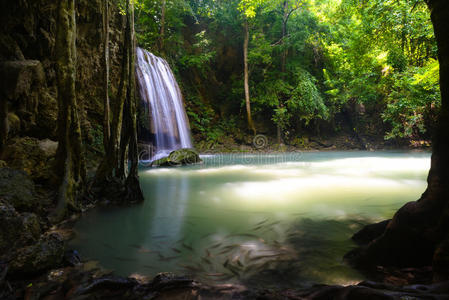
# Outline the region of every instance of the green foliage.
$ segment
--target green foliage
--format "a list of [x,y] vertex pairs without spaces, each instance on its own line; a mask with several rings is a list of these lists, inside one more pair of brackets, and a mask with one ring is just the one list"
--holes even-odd
[[209,143],[217,143],[236,128],[245,127],[246,121],[243,81],[243,22],[247,21],[250,29],[249,59],[251,109],[256,123],[272,131],[278,125],[284,132],[303,131],[315,132],[319,123],[330,122],[355,102],[375,109],[376,117],[386,125],[386,138],[419,138],[424,135],[440,105],[436,46],[429,14],[425,5],[414,0],[374,0],[370,1],[342,0],[166,0],[164,31],[162,34],[162,0],[139,0],[136,4],[136,26],[139,45],[167,59],[181,84],[193,133]]

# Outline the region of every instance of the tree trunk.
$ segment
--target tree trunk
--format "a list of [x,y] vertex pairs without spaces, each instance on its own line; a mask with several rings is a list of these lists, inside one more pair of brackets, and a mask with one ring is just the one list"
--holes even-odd
[[[121,78],[117,97],[117,101],[113,111],[113,121],[111,125],[111,133],[106,154],[96,173],[93,185],[93,192],[100,196],[106,196],[111,200],[115,200],[119,202],[135,202],[143,200],[143,196],[139,185],[138,176],[137,132],[136,119],[135,74],[135,51],[134,12],[133,3],[129,0],[126,3],[125,34],[123,48],[122,68]],[[131,163],[129,173],[127,163],[129,158]]]
[[248,61],[248,55],[249,33],[249,27],[248,22],[249,21],[245,20],[244,27],[245,32],[244,39],[243,51],[244,57],[244,83],[245,97],[247,116],[248,124],[249,128],[253,131],[254,135],[256,135],[256,130],[252,119],[250,102],[249,83]]
[[57,70],[58,112],[58,147],[56,155],[55,170],[56,180],[59,187],[57,199],[57,206],[54,217],[57,221],[65,216],[68,208],[77,208],[77,196],[78,196],[85,178],[85,172],[84,159],[82,151],[82,147],[80,123],[78,116],[75,86],[76,74],[76,31],[75,0],[60,0],[58,8],[58,14],[57,29],[55,45],[55,53]]
[[431,166],[427,180],[429,186],[418,201],[408,203],[398,210],[382,234],[374,239],[367,245],[347,255],[350,260],[357,265],[365,266],[388,265],[407,267],[433,265],[434,281],[449,280],[449,154],[449,41],[449,17],[449,2],[445,0],[427,0],[438,46],[438,55],[440,66],[440,81],[442,105],[437,127],[433,140],[433,151],[431,161]]
[[166,6],[166,0],[163,0],[162,2],[161,15],[161,24],[159,38],[159,47],[161,52],[163,53],[164,51],[165,25]]
[[108,0],[104,0],[103,15],[103,41],[104,55],[103,60],[104,76],[103,80],[104,88],[103,86],[104,98],[104,107],[103,130],[103,141],[105,152],[108,146],[110,135],[110,115],[109,92],[109,9]]

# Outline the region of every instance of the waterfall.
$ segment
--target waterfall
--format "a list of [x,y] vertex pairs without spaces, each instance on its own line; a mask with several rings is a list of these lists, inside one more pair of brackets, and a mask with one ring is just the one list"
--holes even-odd
[[139,117],[145,122],[149,122],[143,125],[144,129],[139,134],[141,139],[153,146],[149,159],[153,161],[168,155],[171,151],[182,148],[192,148],[192,144],[188,119],[184,107],[181,92],[173,74],[167,62],[163,59],[141,48],[137,48],[136,75],[142,101],[142,108],[144,115]]

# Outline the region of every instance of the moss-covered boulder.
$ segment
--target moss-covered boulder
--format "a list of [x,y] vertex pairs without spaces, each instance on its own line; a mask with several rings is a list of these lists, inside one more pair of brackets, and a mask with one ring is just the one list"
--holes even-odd
[[202,161],[199,156],[199,153],[195,149],[187,148],[183,148],[181,149],[175,150],[170,153],[169,156],[156,160],[152,164],[152,166],[168,167],[185,165],[201,163]]
[[10,203],[13,207],[19,211],[35,211],[38,207],[35,197],[35,187],[33,181],[29,177],[24,171],[7,168],[0,168],[0,198],[5,200]]

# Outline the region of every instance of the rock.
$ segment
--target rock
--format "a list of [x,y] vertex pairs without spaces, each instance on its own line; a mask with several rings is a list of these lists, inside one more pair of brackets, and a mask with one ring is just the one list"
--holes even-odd
[[40,205],[37,205],[34,194],[35,194],[35,187],[33,182],[25,172],[20,170],[16,170],[9,168],[0,168],[0,198],[5,200],[12,204],[14,208],[20,211],[31,211],[36,209]]
[[29,95],[33,84],[37,84],[39,85],[43,83],[45,78],[43,68],[40,62],[36,60],[22,60],[20,61],[7,61],[0,63],[0,77],[4,79],[0,83],[0,88],[8,100],[13,101],[24,95]]
[[6,168],[7,167],[7,163],[3,160],[0,160],[0,168]]
[[73,266],[73,267],[81,265],[81,259],[79,254],[77,250],[69,250],[65,252],[64,257],[64,263],[69,266]]
[[24,274],[29,275],[36,274],[45,270],[59,266],[63,260],[65,249],[63,240],[59,234],[55,233],[50,233],[52,234],[45,235],[35,244],[19,249],[16,254],[14,259],[10,263],[10,273],[15,275]]
[[47,137],[56,139],[57,118],[58,108],[57,100],[50,93],[45,91],[40,95],[38,107],[38,114],[36,118],[36,126],[33,130],[33,135],[40,138]]
[[175,150],[170,153],[168,157],[162,158],[153,162],[151,166],[160,166],[162,167],[177,166],[201,163],[202,161],[199,156],[199,153],[194,149],[186,148],[182,148],[184,149]]
[[22,217],[14,208],[14,207],[4,200],[0,200],[0,256],[3,255],[9,256],[15,248],[24,246],[36,242],[39,238],[41,231],[37,216],[26,212]]
[[[0,253],[4,254],[11,250],[16,244],[16,240],[21,234],[23,228],[22,221],[21,217],[11,205],[5,201],[1,200],[0,201]],[[1,188],[0,186],[0,191],[4,191]],[[2,182],[0,179],[0,183]]]
[[27,137],[19,137],[11,140],[5,148],[3,155],[3,159],[8,162],[8,165],[12,168],[23,170],[29,174],[32,179],[39,181],[47,181],[51,176],[51,162],[56,152],[57,146],[57,142],[46,139],[47,140],[39,140],[35,138]]
[[133,279],[114,276],[109,276],[96,279],[92,282],[83,286],[81,286],[73,293],[76,295],[82,295],[92,293],[99,290],[112,289],[117,289],[115,290],[124,289],[128,289],[138,285],[137,281]]
[[385,230],[385,229],[390,221],[391,220],[385,220],[378,223],[372,224],[370,224],[364,227],[359,231],[352,236],[352,239],[357,243],[361,245],[366,244],[367,244],[380,236]]

